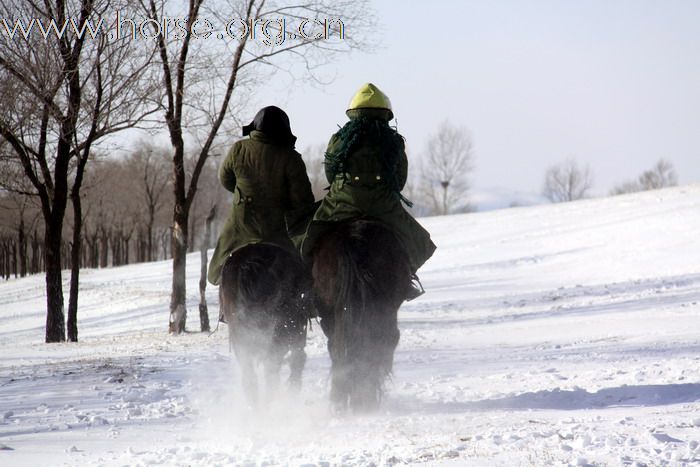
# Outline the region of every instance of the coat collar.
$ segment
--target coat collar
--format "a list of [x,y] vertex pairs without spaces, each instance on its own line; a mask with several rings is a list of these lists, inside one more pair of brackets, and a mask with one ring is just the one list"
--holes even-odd
[[250,138],[251,140],[267,144],[271,144],[277,146],[290,147],[294,148],[288,144],[281,143],[281,142],[271,137],[265,133],[261,131],[257,130],[252,130],[250,133]]

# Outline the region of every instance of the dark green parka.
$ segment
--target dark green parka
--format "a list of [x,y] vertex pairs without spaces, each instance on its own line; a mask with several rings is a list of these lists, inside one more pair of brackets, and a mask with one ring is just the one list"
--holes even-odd
[[220,182],[227,190],[233,192],[233,205],[227,222],[219,238],[209,266],[208,279],[212,284],[218,284],[222,267],[228,256],[239,248],[252,243],[269,242],[293,250],[294,246],[289,238],[285,222],[285,215],[313,204],[314,199],[304,163],[300,154],[293,149],[293,145],[281,145],[261,131],[251,130],[249,138],[238,141],[233,145],[219,171]]
[[343,129],[331,137],[326,153],[325,162],[326,176],[330,185],[329,191],[316,211],[300,246],[303,256],[309,255],[316,240],[332,223],[360,217],[372,217],[388,225],[395,233],[403,244],[414,272],[427,261],[436,248],[428,232],[403,208],[400,193],[406,183],[408,166],[403,137],[388,125],[383,114],[372,109],[349,111],[350,120]]

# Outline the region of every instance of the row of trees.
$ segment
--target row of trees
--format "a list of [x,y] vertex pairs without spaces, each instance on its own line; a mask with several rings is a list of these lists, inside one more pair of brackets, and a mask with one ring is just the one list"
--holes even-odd
[[[593,177],[589,165],[581,166],[573,159],[569,159],[561,163],[551,167],[546,171],[542,194],[550,201],[554,203],[572,201],[588,197],[593,184]],[[616,195],[635,192],[658,189],[677,185],[677,175],[672,163],[664,159],[660,159],[651,169],[645,171],[635,180],[627,181],[615,186],[610,192],[611,195]]]
[[[97,155],[87,171],[89,178],[81,192],[83,246],[78,266],[95,268],[166,259],[171,258],[170,241],[170,214],[173,208],[172,196],[168,196],[172,189],[167,148],[157,148],[142,141],[138,150],[123,158],[113,158]],[[5,277],[26,275],[46,271],[43,256],[43,234],[40,223],[41,208],[35,197],[7,191],[0,195],[0,210],[9,214],[0,219],[0,275]],[[188,251],[192,251],[204,241],[204,219],[211,210],[226,203],[225,193],[218,189],[216,159],[212,158],[202,169],[200,192],[195,202],[189,228],[191,235]],[[66,226],[62,240],[62,269],[72,268],[71,245],[75,223],[74,210],[68,210],[66,214]],[[189,157],[187,166],[193,163]]]

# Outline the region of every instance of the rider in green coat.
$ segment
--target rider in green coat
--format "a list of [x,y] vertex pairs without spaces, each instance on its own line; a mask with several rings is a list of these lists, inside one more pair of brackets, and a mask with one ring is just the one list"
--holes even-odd
[[[400,193],[407,180],[407,161],[403,137],[387,123],[393,118],[390,100],[375,85],[368,83],[354,96],[346,113],[350,120],[330,140],[325,157],[325,172],[330,186],[329,191],[316,211],[305,235],[298,239],[303,256],[308,257],[316,240],[332,223],[360,217],[371,217],[385,223],[397,236],[405,248],[413,273],[431,256],[436,248],[428,233],[404,208],[401,203],[411,204]],[[418,283],[408,288],[407,299],[415,298],[423,292]]]
[[243,135],[249,137],[235,143],[229,151],[219,171],[220,182],[229,191],[233,192],[233,204],[229,217],[219,238],[208,271],[208,281],[215,285],[219,283],[221,270],[228,256],[239,248],[252,243],[269,242],[294,251],[294,246],[288,234],[285,219],[290,213],[306,209],[315,202],[304,163],[299,153],[294,150],[296,138],[291,132],[289,120],[285,112],[273,105],[260,110],[252,123],[243,127]]

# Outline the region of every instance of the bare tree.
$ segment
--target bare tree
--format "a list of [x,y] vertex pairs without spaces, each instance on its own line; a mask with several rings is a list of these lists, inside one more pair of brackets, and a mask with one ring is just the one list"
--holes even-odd
[[678,185],[677,175],[672,163],[664,159],[660,159],[652,169],[643,172],[636,181],[628,181],[616,186],[611,191],[612,195],[659,189]]
[[[171,235],[173,269],[169,324],[169,332],[178,334],[184,332],[186,324],[186,306],[185,269],[189,238],[188,231],[190,209],[198,189],[199,177],[230,107],[245,102],[248,96],[244,91],[257,83],[254,72],[262,67],[290,72],[297,63],[306,71],[312,71],[317,64],[329,62],[335,53],[362,46],[361,38],[372,20],[366,1],[347,0],[331,2],[316,0],[294,3],[267,2],[263,0],[231,0],[227,2],[206,1],[210,8],[205,10],[205,0],[189,0],[184,12],[187,33],[170,39],[159,33],[154,43],[160,60],[164,116],[173,151],[172,160],[174,205]],[[205,12],[222,23],[237,26],[230,41],[192,41],[196,36],[195,26]],[[292,39],[284,24],[302,24],[307,17],[313,25],[330,25],[329,34],[343,35],[343,40],[330,40],[318,31],[313,37]],[[163,0],[141,0],[141,4],[155,25],[163,22],[164,12],[182,6],[182,2]],[[188,174],[185,165],[185,130],[196,134],[198,151],[194,169]],[[353,35],[344,35],[345,22],[353,25]],[[230,23],[232,17],[239,17],[239,23]],[[225,50],[213,44],[224,44]],[[233,99],[234,90],[239,91]],[[226,19],[220,14],[226,12]]]
[[570,159],[558,165],[553,166],[548,169],[545,175],[545,180],[543,190],[543,195],[553,203],[572,201],[585,198],[588,194],[592,186],[592,176],[588,165],[580,168],[574,159]]
[[101,138],[137,124],[151,112],[144,110],[144,83],[151,83],[145,73],[151,57],[138,52],[135,40],[107,40],[106,35],[100,36],[95,26],[109,9],[128,10],[129,2],[125,0],[92,0],[29,2],[22,0],[6,0],[0,6],[0,17],[41,19],[48,26],[52,20],[60,27],[72,21],[77,28],[67,28],[61,33],[50,33],[45,37],[37,32],[0,35],[0,95],[13,95],[12,103],[0,114],[0,134],[9,145],[40,200],[45,227],[45,253],[47,300],[46,342],[58,342],[66,340],[66,333],[61,272],[63,254],[62,241],[67,203],[71,198],[75,218],[68,320],[68,339],[77,342],[77,306],[82,216],[80,193],[85,169],[93,146]]
[[436,133],[429,138],[426,149],[426,157],[421,171],[423,179],[423,191],[426,198],[432,206],[433,213],[443,215],[452,212],[470,210],[467,197],[469,189],[468,177],[473,170],[473,144],[468,130],[464,127],[456,126],[445,120],[439,126]]

